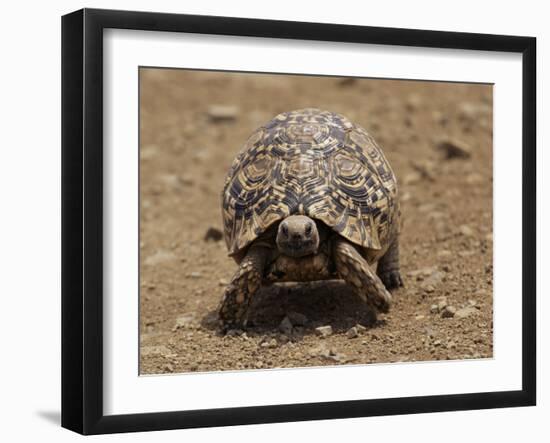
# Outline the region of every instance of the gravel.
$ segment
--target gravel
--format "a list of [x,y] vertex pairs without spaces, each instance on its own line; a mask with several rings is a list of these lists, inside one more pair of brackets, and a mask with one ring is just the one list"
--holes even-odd
[[[340,87],[336,78],[204,72],[181,70],[143,69],[140,73],[142,116],[141,126],[140,206],[140,350],[140,374],[151,374],[254,369],[257,362],[263,369],[333,365],[351,362],[359,364],[474,358],[493,356],[492,295],[492,151],[491,114],[484,112],[471,119],[471,108],[492,102],[491,85],[356,79],[348,86]],[[204,240],[209,227],[222,230],[219,198],[228,169],[252,131],[282,111],[306,105],[320,105],[318,92],[322,90],[322,107],[342,113],[365,127],[382,147],[398,179],[403,217],[400,258],[405,287],[392,292],[394,302],[388,314],[380,314],[377,320],[350,288],[337,282],[265,287],[252,301],[246,340],[241,331],[230,331],[228,338],[219,331],[216,311],[224,290],[238,267],[232,257],[228,257],[224,240]],[[470,150],[469,155],[448,158],[447,151],[434,149],[440,139],[461,140]],[[438,305],[443,296],[451,307],[476,309],[464,318],[442,318],[442,311],[430,314],[432,305]],[[174,330],[177,318],[195,312],[197,329],[194,322]],[[286,315],[293,326],[291,337],[279,331],[279,326]],[[331,325],[333,333],[322,338],[314,328]],[[321,343],[326,345],[325,357],[308,353]],[[360,337],[350,340],[345,333],[355,326]],[[474,235],[461,234],[461,226],[470,227]],[[210,107],[218,105],[234,107],[228,112]],[[433,286],[433,292],[423,291],[422,284]],[[150,351],[157,346],[165,346],[163,351]],[[308,318],[303,322],[293,311]],[[368,326],[363,332],[357,324]]]

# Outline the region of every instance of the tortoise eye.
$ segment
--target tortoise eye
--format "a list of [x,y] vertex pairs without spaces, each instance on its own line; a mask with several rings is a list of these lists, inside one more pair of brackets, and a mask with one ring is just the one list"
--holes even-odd
[[306,236],[310,236],[312,232],[312,225],[309,223],[308,223],[305,229],[305,232]]
[[281,228],[284,235],[287,236],[288,236],[288,228],[286,224],[282,224]]

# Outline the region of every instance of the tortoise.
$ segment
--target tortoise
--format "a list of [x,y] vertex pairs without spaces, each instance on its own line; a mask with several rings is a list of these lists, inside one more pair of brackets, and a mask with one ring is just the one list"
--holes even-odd
[[400,215],[396,178],[382,151],[369,133],[340,114],[313,108],[307,108],[279,114],[251,135],[233,162],[226,178],[222,194],[222,213],[225,241],[230,255],[240,266],[226,288],[218,312],[222,324],[226,329],[247,327],[249,303],[261,286],[278,282],[341,279],[350,285],[358,296],[375,312],[388,312],[392,298],[388,291],[403,285],[399,267],[399,237]]

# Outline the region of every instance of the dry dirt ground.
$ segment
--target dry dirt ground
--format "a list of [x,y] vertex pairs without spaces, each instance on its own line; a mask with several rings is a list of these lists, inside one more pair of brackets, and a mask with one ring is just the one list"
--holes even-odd
[[[152,69],[141,69],[140,198],[140,373],[147,374],[408,361],[490,358],[493,352],[492,301],[492,89],[490,85],[242,74]],[[394,292],[394,303],[389,314],[379,316],[377,322],[361,302],[340,281],[267,288],[255,299],[250,317],[256,325],[245,332],[235,330],[224,336],[217,330],[215,313],[225,285],[238,267],[227,255],[224,239],[204,239],[209,228],[221,229],[220,192],[230,163],[252,131],[279,113],[305,107],[316,107],[342,113],[371,132],[385,152],[399,181],[403,218],[401,261],[405,287]],[[332,335],[320,337],[315,330],[321,326],[332,326]]]

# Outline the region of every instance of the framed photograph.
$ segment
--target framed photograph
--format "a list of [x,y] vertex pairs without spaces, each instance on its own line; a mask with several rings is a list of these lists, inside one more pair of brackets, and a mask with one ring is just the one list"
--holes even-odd
[[62,17],[62,426],[83,434],[91,434],[523,406],[536,404],[536,319],[535,38],[202,16],[84,9]]

